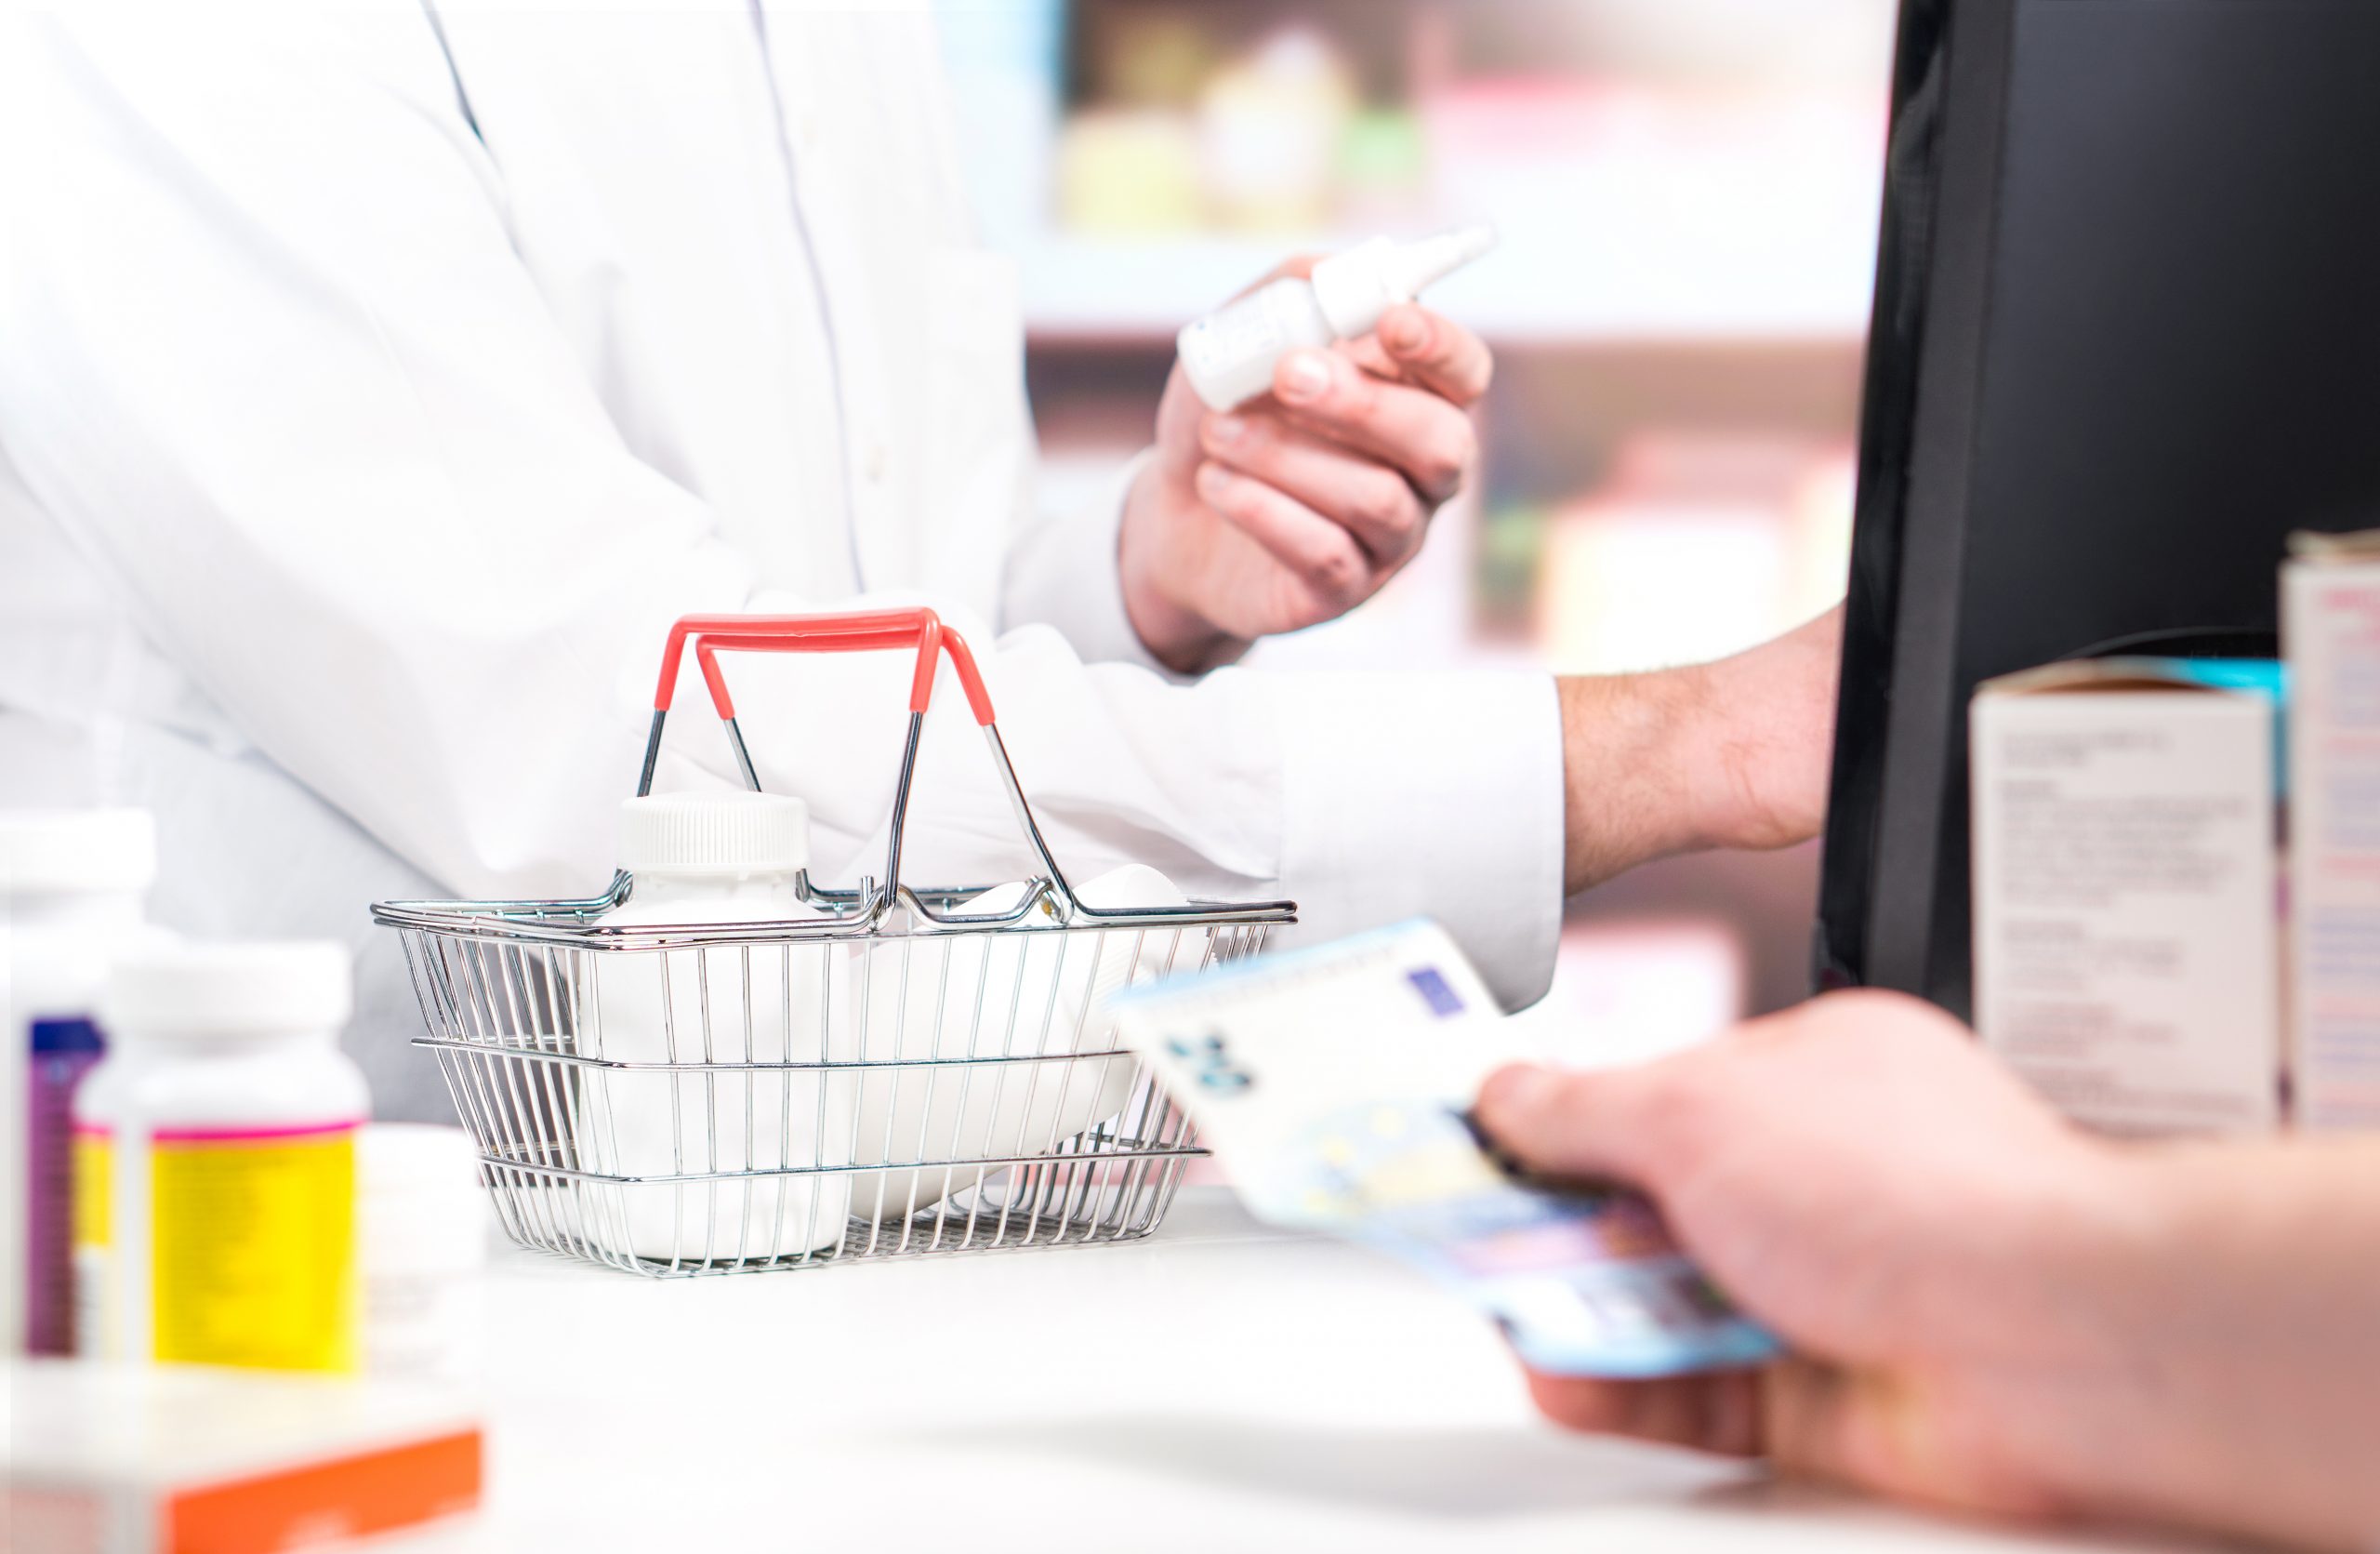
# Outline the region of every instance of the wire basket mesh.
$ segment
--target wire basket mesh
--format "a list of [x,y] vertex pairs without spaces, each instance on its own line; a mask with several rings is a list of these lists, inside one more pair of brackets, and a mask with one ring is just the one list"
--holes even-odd
[[[1117,1046],[1103,1001],[1125,987],[1260,953],[1272,925],[1294,920],[1289,903],[1095,909],[1081,902],[1050,857],[1008,760],[963,643],[922,610],[858,618],[691,618],[673,631],[639,794],[647,791],[681,644],[692,638],[739,758],[751,770],[710,646],[790,647],[840,630],[845,645],[918,644],[920,659],[882,884],[838,893],[798,880],[810,916],[782,923],[659,927],[606,924],[634,889],[625,873],[601,897],[581,901],[383,903],[373,915],[399,932],[434,1054],[507,1232],[522,1245],[654,1276],[757,1271],[861,1259],[1126,1241],[1156,1229],[1198,1147],[1192,1125],[1133,1054]],[[902,829],[935,654],[952,657],[1042,872],[989,911],[979,889],[915,891],[898,883]]]
[[469,931],[403,928],[407,962],[433,1034],[425,1039],[483,1155],[483,1174],[508,1233],[522,1244],[646,1273],[742,1271],[862,1257],[1127,1240],[1155,1228],[1198,1147],[1191,1125],[1096,1013],[1099,997],[1153,977],[1237,959],[1263,947],[1263,925],[908,931],[849,941],[749,938],[676,949],[509,940],[485,923]]

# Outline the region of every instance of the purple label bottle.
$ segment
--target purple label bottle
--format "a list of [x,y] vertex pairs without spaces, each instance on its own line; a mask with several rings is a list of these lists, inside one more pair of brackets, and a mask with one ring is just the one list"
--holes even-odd
[[30,1022],[30,1070],[26,1096],[26,1348],[36,1355],[68,1355],[74,1352],[72,1252],[73,1203],[72,1101],[77,1085],[104,1055],[104,1043],[97,1027],[87,1018],[40,1017]]

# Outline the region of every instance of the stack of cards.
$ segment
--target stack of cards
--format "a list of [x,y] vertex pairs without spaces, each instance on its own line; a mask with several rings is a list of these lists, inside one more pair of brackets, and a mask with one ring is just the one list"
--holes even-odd
[[1556,1191],[1515,1180],[1485,1154],[1464,1114],[1483,1077],[1517,1055],[1499,1042],[1502,1021],[1478,976],[1439,927],[1418,922],[1360,937],[1134,990],[1112,1001],[1125,1042],[1146,1056],[1231,1168],[1240,1195],[1256,1215],[1280,1226],[1328,1231],[1388,1253],[1437,1279],[1494,1317],[1526,1363],[1545,1374],[1617,1378],[1646,1377],[1752,1364],[1778,1352],[1772,1337],[1739,1315],[1674,1246],[1647,1200],[1625,1190]]

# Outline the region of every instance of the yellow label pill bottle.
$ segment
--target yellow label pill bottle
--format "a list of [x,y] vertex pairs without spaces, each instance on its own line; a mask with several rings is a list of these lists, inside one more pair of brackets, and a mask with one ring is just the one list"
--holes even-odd
[[358,1368],[361,1308],[356,1228],[355,1137],[370,1108],[363,1073],[337,1049],[337,1034],[351,1012],[351,971],[344,946],[310,942],[157,947],[126,956],[112,968],[99,1003],[112,1048],[78,1095],[75,1117],[77,1319],[84,1352],[112,1359],[338,1372]]

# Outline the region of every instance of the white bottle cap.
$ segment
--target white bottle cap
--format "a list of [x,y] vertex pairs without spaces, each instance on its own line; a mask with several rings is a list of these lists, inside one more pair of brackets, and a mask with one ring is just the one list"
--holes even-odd
[[808,866],[808,820],[806,804],[800,799],[781,795],[721,791],[665,794],[627,800],[622,806],[618,835],[618,863],[632,874],[649,872],[733,877],[761,872],[789,872]]
[[156,866],[155,826],[150,814],[136,808],[0,812],[0,893],[44,891],[144,891],[153,881]]
[[347,947],[332,940],[246,943],[179,943],[150,946],[128,952],[111,966],[99,1003],[107,1028],[136,1038],[291,1034],[337,1029],[353,1011],[350,957]]
[[1402,244],[1383,236],[1317,262],[1309,275],[1317,304],[1339,338],[1351,339],[1369,331],[1391,306],[1413,300],[1423,288],[1490,250],[1498,240],[1494,229],[1484,225],[1452,231]]

